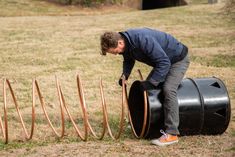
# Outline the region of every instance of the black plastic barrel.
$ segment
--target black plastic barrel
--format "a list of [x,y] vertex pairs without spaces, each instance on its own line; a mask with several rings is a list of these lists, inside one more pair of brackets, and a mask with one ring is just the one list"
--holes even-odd
[[[230,119],[231,109],[229,96],[226,87],[223,82],[219,79],[214,77],[208,78],[202,78],[192,79],[188,78],[183,80],[180,85],[177,92],[177,97],[179,105],[179,113],[180,119],[179,130],[181,135],[186,135],[207,134],[212,135],[217,134],[221,134],[227,129]],[[144,138],[154,138],[160,136],[159,130],[164,128],[164,123],[163,104],[164,96],[161,89],[157,89],[153,90],[148,90],[147,93],[147,122],[144,134]],[[143,127],[144,119],[144,91],[141,85],[141,81],[135,81],[132,85],[130,89],[128,102],[129,106],[129,109],[133,124],[133,128],[138,136],[140,135]]]

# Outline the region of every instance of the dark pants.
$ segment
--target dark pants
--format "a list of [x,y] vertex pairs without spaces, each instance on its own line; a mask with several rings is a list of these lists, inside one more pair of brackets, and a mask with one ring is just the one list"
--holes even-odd
[[172,64],[170,69],[167,75],[166,79],[164,83],[163,88],[164,97],[165,97],[163,106],[164,110],[164,118],[165,132],[170,134],[174,134],[176,135],[180,134],[178,129],[179,123],[179,109],[177,97],[177,90],[188,68],[190,63],[188,55],[184,58],[184,59],[173,64]]
[[[180,134],[178,129],[179,123],[179,109],[177,97],[177,90],[188,68],[190,63],[188,55],[186,55],[182,60],[175,63],[171,65],[170,69],[164,82],[163,87],[164,101],[163,105],[164,111],[164,118],[165,132],[171,134],[177,135]],[[152,75],[153,71],[149,74],[149,75],[147,79]]]

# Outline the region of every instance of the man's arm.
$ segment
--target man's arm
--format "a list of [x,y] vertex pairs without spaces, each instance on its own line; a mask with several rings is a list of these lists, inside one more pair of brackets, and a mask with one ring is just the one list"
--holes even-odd
[[125,80],[128,80],[129,76],[130,75],[135,63],[135,60],[133,58],[129,57],[123,55],[124,58],[123,63],[123,71],[122,75],[121,75],[119,80],[118,83],[121,87],[122,85],[122,78],[125,77]]
[[130,75],[135,63],[135,60],[131,58],[125,58],[124,56],[123,67],[123,76],[124,74],[126,81],[129,77],[129,75]]
[[148,78],[148,82],[149,80],[152,84],[156,85],[161,82],[165,81],[166,76],[169,71],[171,63],[170,62],[169,58],[159,44],[153,37],[149,36],[144,36],[146,37],[139,39],[140,47],[149,59],[155,65],[153,70]]

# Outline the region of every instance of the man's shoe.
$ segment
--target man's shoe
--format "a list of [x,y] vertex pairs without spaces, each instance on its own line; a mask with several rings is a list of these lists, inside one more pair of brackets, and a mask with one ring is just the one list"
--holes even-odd
[[173,135],[166,133],[162,130],[159,131],[163,134],[160,138],[157,139],[153,139],[151,142],[152,144],[160,146],[170,145],[171,144],[176,143],[178,142],[178,138],[177,135]]

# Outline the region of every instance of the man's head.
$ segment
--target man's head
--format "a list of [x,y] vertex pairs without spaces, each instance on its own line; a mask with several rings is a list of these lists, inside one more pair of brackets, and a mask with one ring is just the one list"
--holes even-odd
[[125,49],[125,43],[123,38],[120,33],[114,32],[106,32],[102,35],[101,35],[100,39],[101,49],[101,53],[102,55],[106,55],[106,53],[116,54],[123,53]]

